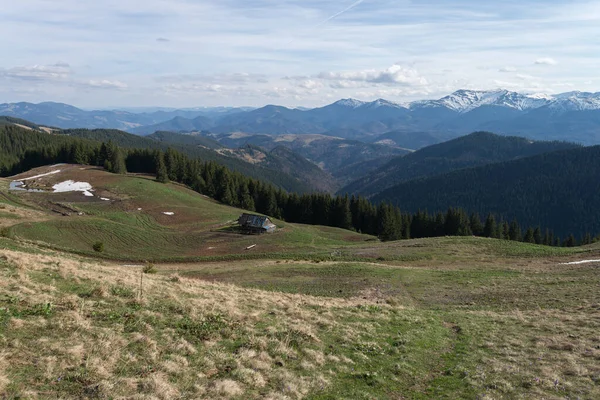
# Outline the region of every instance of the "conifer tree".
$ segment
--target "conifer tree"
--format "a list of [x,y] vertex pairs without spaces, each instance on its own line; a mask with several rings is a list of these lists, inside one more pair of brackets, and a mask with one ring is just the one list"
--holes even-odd
[[110,157],[110,161],[111,169],[108,171],[118,174],[123,174],[127,173],[127,170],[125,161],[125,157],[122,150],[115,146]]
[[508,222],[509,221],[504,221],[502,225],[502,239],[506,240],[510,240],[510,226]]
[[254,211],[255,209],[255,205],[254,200],[250,194],[249,188],[247,183],[242,183],[240,186],[239,196],[240,202],[240,207],[243,209],[250,211]]
[[513,219],[513,220],[510,225],[509,230],[509,239],[515,241],[521,241],[522,239],[522,232],[520,227],[516,219]]
[[533,233],[534,238],[534,242],[537,244],[543,244],[543,240],[541,232],[541,228],[539,227],[540,226],[536,227]]
[[473,235],[477,236],[481,236],[482,235],[484,230],[484,226],[482,224],[479,214],[475,213],[472,213],[470,219],[470,229]]
[[532,227],[529,227],[527,230],[523,240],[523,242],[530,243],[535,243],[534,231]]
[[156,180],[161,183],[168,183],[169,179],[167,171],[164,160],[164,155],[162,152],[158,152],[155,157],[155,161],[156,165],[155,167],[156,171]]
[[572,234],[571,233],[563,243],[563,246],[566,247],[573,247],[576,245],[576,241],[574,235]]
[[495,219],[494,215],[490,213],[487,217],[486,220],[483,230],[483,236],[488,237],[496,237],[496,232],[497,228]]

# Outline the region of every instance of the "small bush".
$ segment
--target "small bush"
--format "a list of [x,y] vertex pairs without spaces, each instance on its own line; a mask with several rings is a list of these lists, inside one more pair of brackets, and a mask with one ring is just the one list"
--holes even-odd
[[94,243],[93,246],[92,245],[94,251],[99,252],[99,253],[104,251],[104,243],[100,241],[98,241]]
[[147,274],[154,274],[158,272],[153,263],[147,263],[143,268],[143,270],[142,271]]

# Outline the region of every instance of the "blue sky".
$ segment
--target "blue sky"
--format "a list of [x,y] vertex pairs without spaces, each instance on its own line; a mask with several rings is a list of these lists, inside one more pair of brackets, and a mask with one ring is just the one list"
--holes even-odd
[[257,106],[272,103],[290,106],[317,106],[348,97],[370,100],[381,97],[400,102],[426,98],[438,98],[457,89],[506,89],[531,93],[557,93],[575,90],[600,92],[600,1],[522,1],[362,0],[337,1],[295,0],[101,0],[19,0],[3,4],[0,14],[0,53],[0,102],[31,101],[62,101],[82,107],[159,106],[183,107],[229,105]]

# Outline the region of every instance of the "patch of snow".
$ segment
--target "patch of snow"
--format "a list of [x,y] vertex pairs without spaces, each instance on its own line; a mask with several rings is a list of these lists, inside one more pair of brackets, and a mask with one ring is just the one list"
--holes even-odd
[[110,199],[108,198],[101,197],[100,199],[103,201],[110,201]]
[[582,260],[580,261],[571,262],[565,263],[560,264],[562,265],[576,265],[590,263],[600,263],[600,260]]
[[83,192],[84,195],[90,197],[94,195],[90,192],[92,188],[91,184],[84,182],[76,182],[72,180],[68,180],[57,184],[53,186],[54,193],[69,192]]
[[20,179],[23,181],[34,179],[50,175],[55,174],[61,172],[61,170],[55,170],[47,173],[41,174],[26,178]]
[[176,213],[172,212],[164,212],[162,213],[169,216],[172,216]]

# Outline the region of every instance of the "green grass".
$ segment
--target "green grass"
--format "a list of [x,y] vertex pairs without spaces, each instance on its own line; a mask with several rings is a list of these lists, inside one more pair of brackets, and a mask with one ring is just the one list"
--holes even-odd
[[[108,188],[117,202],[74,202],[69,205],[85,214],[13,225],[0,240],[0,247],[8,255],[0,258],[0,343],[10,344],[0,357],[0,396],[29,398],[28,389],[47,397],[63,398],[152,396],[166,398],[263,398],[277,395],[292,398],[327,399],[361,399],[600,398],[600,291],[600,277],[597,264],[563,265],[562,261],[598,257],[598,244],[576,248],[556,248],[476,237],[446,237],[382,243],[371,237],[333,228],[276,222],[280,230],[272,235],[248,236],[227,232],[228,223],[241,213],[176,185],[162,185],[143,178],[119,177]],[[198,262],[156,266],[159,274],[141,274],[141,268],[118,267],[111,262],[92,262],[76,256],[46,251],[45,247],[114,260]],[[223,381],[234,386],[230,394],[218,390]],[[91,246],[98,241],[104,242],[104,252],[96,253]],[[175,211],[176,218],[165,218],[162,211]]]
[[[9,232],[13,236],[43,244],[49,247],[84,254],[124,260],[180,261],[206,259],[230,256],[245,258],[248,253],[245,248],[253,244],[259,244],[252,252],[265,255],[285,253],[325,257],[338,254],[340,247],[352,248],[372,237],[334,228],[290,224],[275,220],[279,228],[276,233],[258,237],[229,232],[225,229],[239,216],[241,210],[222,205],[181,186],[172,184],[164,185],[145,178],[120,177],[106,187],[118,201],[114,202],[85,202],[69,203],[70,207],[82,212],[83,216],[60,217],[41,222],[25,223],[13,226]],[[97,240],[106,244],[103,254],[94,254],[92,247]],[[165,211],[175,212],[175,217],[164,216]]]

